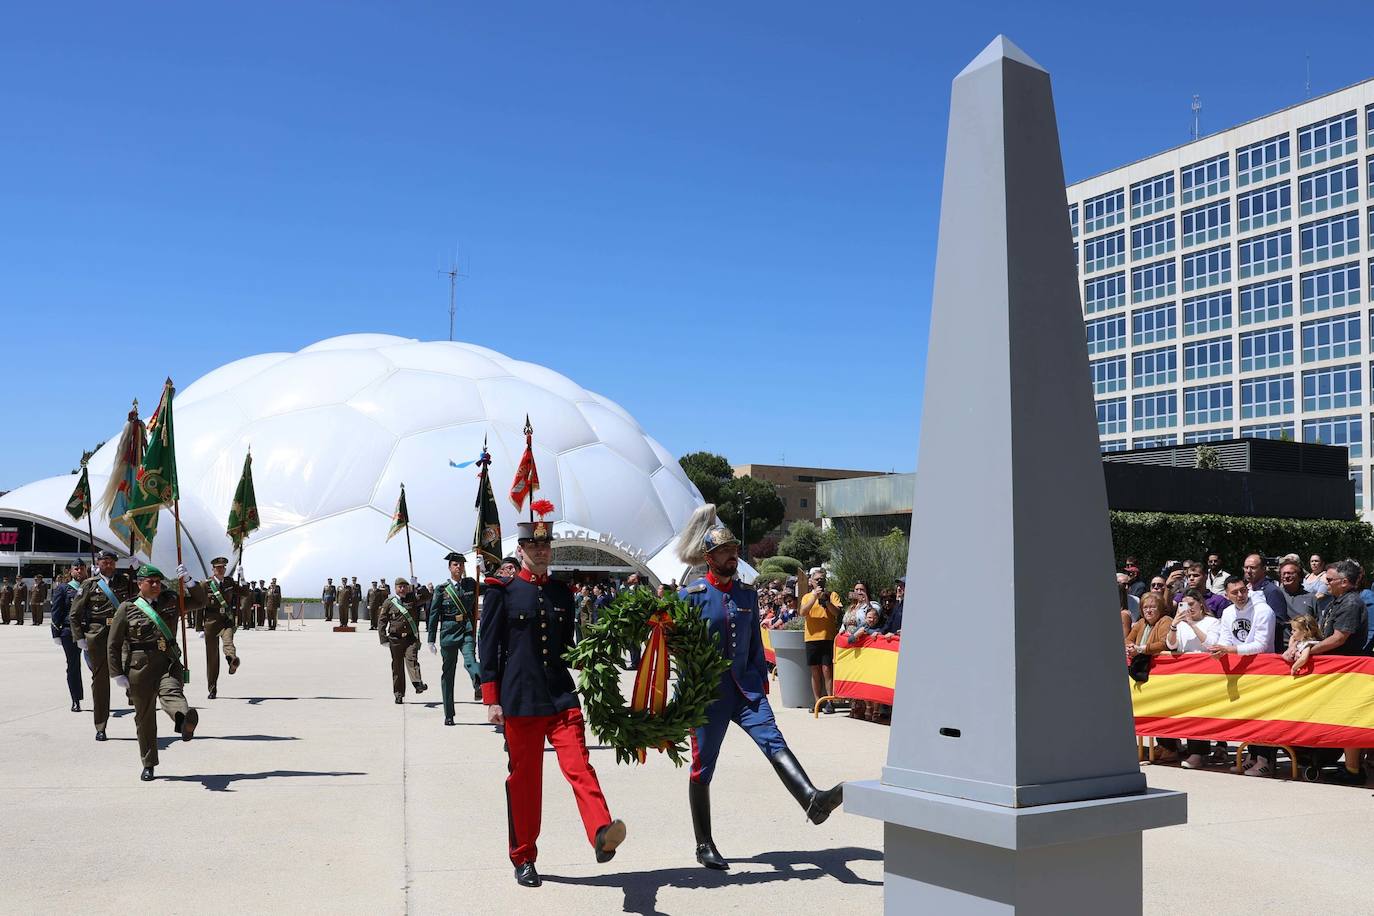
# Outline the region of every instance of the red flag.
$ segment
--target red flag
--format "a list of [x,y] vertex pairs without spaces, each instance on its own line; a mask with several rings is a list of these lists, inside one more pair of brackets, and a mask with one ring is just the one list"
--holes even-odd
[[512,502],[518,510],[522,509],[525,501],[540,486],[537,469],[532,451],[532,428],[527,415],[524,431],[526,438],[526,446],[518,467],[509,495]]

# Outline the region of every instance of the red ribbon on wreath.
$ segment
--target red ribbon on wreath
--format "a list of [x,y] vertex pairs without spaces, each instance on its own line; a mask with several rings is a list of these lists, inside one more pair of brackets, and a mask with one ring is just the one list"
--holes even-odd
[[[630,706],[635,711],[646,711],[651,715],[661,713],[666,705],[670,664],[667,640],[667,631],[673,624],[668,612],[659,611],[649,617],[648,622],[650,631],[635,680]],[[641,748],[636,751],[640,764],[645,763],[647,749]]]

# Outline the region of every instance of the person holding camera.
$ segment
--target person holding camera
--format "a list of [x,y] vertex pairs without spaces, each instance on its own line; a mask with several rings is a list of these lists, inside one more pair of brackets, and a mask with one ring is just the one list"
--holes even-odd
[[[810,591],[800,599],[799,613],[804,620],[804,637],[807,660],[810,671],[814,696],[818,698],[833,695],[833,650],[841,613],[841,602],[838,594],[826,589],[826,573],[817,566],[810,571]],[[827,701],[822,710],[828,715],[834,712],[833,703]]]

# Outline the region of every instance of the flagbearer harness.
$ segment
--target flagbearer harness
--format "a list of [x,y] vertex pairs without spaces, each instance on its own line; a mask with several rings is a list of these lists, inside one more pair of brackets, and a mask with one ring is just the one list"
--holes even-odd
[[419,637],[419,630],[415,620],[403,603],[393,594],[388,600],[396,609],[400,611],[408,623],[411,629],[412,634],[417,640]]
[[157,650],[169,654],[175,666],[180,667],[182,683],[189,683],[190,677],[189,671],[182,659],[180,650],[177,646],[174,633],[164,620],[144,598],[140,596],[132,601],[136,608],[156,626],[162,635],[157,644]]
[[227,618],[232,626],[236,624],[236,617],[222,593],[216,580],[211,578],[208,583],[212,596],[219,606],[220,613]]

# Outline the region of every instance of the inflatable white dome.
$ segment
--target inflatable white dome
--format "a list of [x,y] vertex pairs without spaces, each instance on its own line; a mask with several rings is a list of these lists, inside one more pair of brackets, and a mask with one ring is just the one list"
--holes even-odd
[[[326,577],[390,578],[407,573],[405,537],[384,540],[402,482],[406,487],[416,574],[422,581],[442,578],[448,550],[471,552],[475,522],[476,459],[485,439],[492,456],[492,476],[508,552],[513,551],[517,513],[506,495],[524,446],[523,424],[531,419],[542,497],[554,502],[555,535],[563,542],[599,547],[666,580],[683,573],[672,553],[672,541],[702,497],[675,461],[622,407],[551,370],[467,343],[422,341],[381,334],[357,334],[326,339],[295,353],[266,353],[230,363],[179,389],[174,404],[182,520],[189,568],[202,577],[212,556],[231,553],[225,525],[245,453],[251,448],[261,528],[247,540],[243,565],[248,578],[277,577],[287,595],[315,595]],[[60,476],[21,487],[0,500],[0,509],[15,510],[74,532],[80,530],[62,511],[74,479]],[[118,428],[90,463],[93,491],[101,493],[113,463]],[[171,569],[175,544],[171,514],[164,511],[152,559]],[[97,541],[115,542],[97,518]]]

